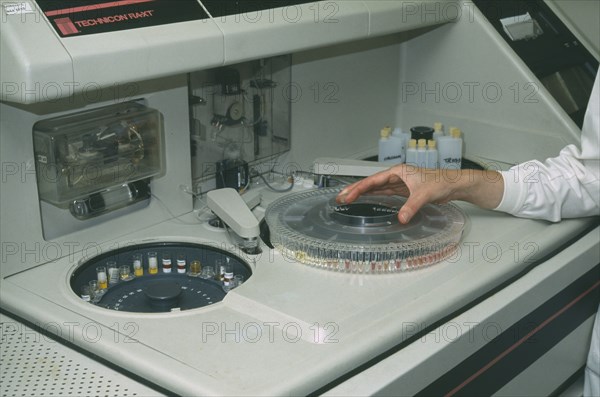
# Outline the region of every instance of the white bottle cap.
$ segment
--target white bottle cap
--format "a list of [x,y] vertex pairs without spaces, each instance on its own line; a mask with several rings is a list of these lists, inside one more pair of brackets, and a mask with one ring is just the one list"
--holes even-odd
[[460,129],[456,127],[452,127],[450,130],[450,136],[453,138],[460,138],[462,133]]
[[392,135],[395,136],[401,136],[403,132],[401,128],[399,127],[397,127],[393,130]]

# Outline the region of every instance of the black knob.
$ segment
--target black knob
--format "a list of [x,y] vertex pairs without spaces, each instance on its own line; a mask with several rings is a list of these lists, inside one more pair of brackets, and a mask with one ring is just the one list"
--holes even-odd
[[420,139],[430,140],[433,138],[433,134],[434,132],[433,128],[424,126],[418,126],[410,128],[411,134],[411,139],[414,139],[418,141]]
[[152,306],[158,309],[168,311],[173,308],[177,307],[181,293],[181,287],[178,283],[171,281],[161,281],[148,285],[144,290],[145,295],[149,300]]

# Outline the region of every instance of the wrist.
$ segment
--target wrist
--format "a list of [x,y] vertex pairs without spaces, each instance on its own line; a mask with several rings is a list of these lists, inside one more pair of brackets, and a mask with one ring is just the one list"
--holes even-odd
[[461,170],[456,182],[452,188],[453,192],[451,196],[456,200],[460,200],[469,202],[483,208],[490,209],[496,208],[501,201],[504,189],[504,182],[501,174],[497,171],[479,170]]

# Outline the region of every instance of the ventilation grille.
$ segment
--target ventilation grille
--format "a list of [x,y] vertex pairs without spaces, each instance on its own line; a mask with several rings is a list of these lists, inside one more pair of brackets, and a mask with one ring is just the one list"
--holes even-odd
[[113,396],[117,397],[140,396],[157,396],[162,394],[70,348],[4,315],[0,315],[0,396],[6,397],[37,396]]

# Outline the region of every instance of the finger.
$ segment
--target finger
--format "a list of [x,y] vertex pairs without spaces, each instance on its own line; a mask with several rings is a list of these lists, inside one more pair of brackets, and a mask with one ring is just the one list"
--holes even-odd
[[[361,193],[355,197],[351,194],[351,198],[353,201],[360,196],[365,195],[395,196],[402,196],[407,197],[410,193],[408,186],[402,181],[396,181],[397,177],[396,176],[392,176],[393,181],[389,181],[382,186],[373,187],[368,190]],[[345,194],[343,198],[347,198],[347,194]]]
[[355,187],[360,181],[359,182],[355,182],[345,187],[340,191],[336,197],[336,201],[339,203],[345,203],[345,198],[349,192],[355,188]]
[[398,186],[396,187],[387,187],[379,189],[375,189],[368,192],[363,195],[368,196],[373,195],[382,196],[400,196],[407,197],[410,192],[406,186]]
[[394,175],[388,170],[386,170],[366,178],[342,190],[338,196],[338,202],[349,204],[365,193],[369,193],[375,190],[381,190],[379,188],[388,184]]
[[423,206],[429,202],[427,196],[415,194],[411,194],[408,198],[406,202],[400,209],[398,216],[399,221],[403,224],[408,224],[413,217]]

